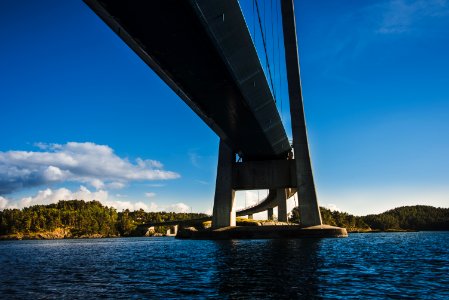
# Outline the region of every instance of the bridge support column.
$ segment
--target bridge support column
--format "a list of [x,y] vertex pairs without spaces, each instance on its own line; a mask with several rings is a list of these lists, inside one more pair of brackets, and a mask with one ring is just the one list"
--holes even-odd
[[268,208],[267,211],[267,219],[270,220],[274,220],[274,217],[273,208]]
[[281,5],[286,63],[287,77],[289,97],[292,129],[294,156],[296,164],[297,189],[300,211],[300,219],[301,225],[306,227],[322,224],[315,188],[312,171],[308,142],[304,111],[300,77],[300,71],[297,44],[296,26],[295,19],[293,0],[281,1]]
[[283,222],[287,222],[287,204],[286,193],[285,189],[279,189],[277,190],[278,206],[278,221]]
[[236,214],[234,208],[235,191],[233,189],[233,184],[232,180],[233,176],[232,171],[232,167],[235,161],[235,155],[229,147],[224,142],[220,140],[216,182],[213,211],[212,224],[212,228],[217,228],[231,226],[236,226]]
[[249,214],[248,217],[248,219],[253,219],[253,214]]
[[178,225],[174,225],[172,226],[167,230],[166,235],[167,236],[176,236],[178,231]]

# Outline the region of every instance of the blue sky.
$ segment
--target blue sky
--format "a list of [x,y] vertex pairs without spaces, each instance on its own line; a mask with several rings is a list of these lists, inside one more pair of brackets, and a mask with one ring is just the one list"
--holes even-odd
[[[0,208],[52,202],[60,198],[98,199],[117,208],[143,208],[147,210],[208,211],[212,209],[219,138],[81,1],[0,1],[0,109],[1,113],[0,148]],[[424,204],[449,207],[449,15],[449,2],[444,0],[322,1],[296,1],[296,10],[303,91],[313,166],[320,204],[360,215],[379,212],[401,205]],[[284,67],[274,59],[280,52],[269,51],[272,64],[279,68],[274,81],[280,109],[287,129],[289,125],[285,78],[279,75]],[[238,194],[237,207],[252,202],[265,195],[254,191]],[[249,26],[253,32],[252,1],[240,1]],[[256,34],[256,47],[260,50],[260,32]],[[259,1],[261,12],[264,4],[267,10],[271,3]],[[268,32],[268,44],[273,45]]]

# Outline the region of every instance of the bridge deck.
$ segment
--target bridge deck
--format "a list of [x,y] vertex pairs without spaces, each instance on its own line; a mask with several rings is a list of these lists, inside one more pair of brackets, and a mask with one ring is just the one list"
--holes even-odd
[[[259,213],[265,211],[270,208],[273,208],[279,205],[277,196],[278,190],[274,189],[270,189],[268,194],[266,198],[265,198],[259,203],[253,206],[247,207],[244,208],[236,211],[236,216],[242,216]],[[296,189],[287,189],[287,193],[286,198],[287,199],[291,198],[296,192]]]
[[246,160],[285,158],[291,148],[261,65],[237,0],[193,0],[187,1],[165,0],[139,1],[107,0],[83,0],[175,91],[214,131],[217,135]]

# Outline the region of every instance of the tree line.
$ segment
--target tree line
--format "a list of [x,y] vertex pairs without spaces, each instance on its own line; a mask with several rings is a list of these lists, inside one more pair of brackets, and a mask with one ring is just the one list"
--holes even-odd
[[[196,213],[148,212],[141,210],[131,211],[127,209],[119,212],[114,208],[105,206],[97,201],[69,200],[47,205],[37,205],[19,209],[6,209],[0,212],[0,235],[26,234],[44,232],[51,232],[57,229],[62,228],[69,231],[71,237],[99,235],[106,237],[143,235],[138,229],[138,224],[155,223],[177,220],[186,220],[206,217],[206,214]],[[449,208],[438,208],[430,206],[417,205],[400,207],[378,214],[373,214],[365,216],[355,216],[344,212],[334,211],[320,207],[323,223],[346,228],[350,231],[389,230],[449,230]],[[292,211],[289,221],[300,223],[299,207],[295,207]],[[165,232],[166,228],[161,226],[155,229],[161,233]]]
[[[137,225],[146,223],[193,219],[208,216],[204,214],[192,213],[156,212],[146,212],[142,209],[134,211],[125,210],[119,212],[114,208],[105,206],[97,201],[69,200],[47,205],[36,205],[20,209],[6,209],[0,212],[0,235],[23,234],[42,232],[50,232],[60,228],[69,229],[72,237],[93,235],[95,234],[107,237],[118,236],[128,236],[137,235]],[[158,229],[162,232],[165,228]]]
[[[347,228],[349,231],[370,230],[379,230],[383,231],[388,230],[449,230],[449,208],[438,208],[430,206],[418,205],[413,206],[406,206],[395,208],[379,214],[372,214],[365,216],[355,216],[345,212],[333,211],[320,207],[322,218],[324,224]],[[299,207],[295,207],[292,211],[289,221],[293,222],[300,223]]]

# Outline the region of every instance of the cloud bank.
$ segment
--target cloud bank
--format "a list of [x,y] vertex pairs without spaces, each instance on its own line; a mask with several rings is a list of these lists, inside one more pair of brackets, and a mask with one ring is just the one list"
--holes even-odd
[[84,186],[82,186],[76,191],[72,191],[66,188],[52,189],[48,188],[43,190],[38,191],[36,195],[22,198],[18,200],[10,199],[0,196],[0,210],[17,208],[19,209],[35,205],[46,205],[56,203],[61,200],[79,200],[90,201],[95,200],[101,202],[104,206],[113,207],[120,211],[127,209],[131,211],[142,209],[145,211],[161,211],[181,213],[187,213],[191,211],[190,207],[183,203],[177,203],[169,205],[165,207],[161,207],[154,202],[148,203],[141,201],[134,202],[130,201],[123,201],[110,198],[108,192],[104,190],[91,191]]
[[161,162],[154,160],[145,160],[138,157],[133,163],[126,158],[121,158],[114,153],[113,149],[106,145],[100,145],[88,142],[82,143],[70,142],[65,144],[46,144],[40,143],[35,145],[42,151],[14,151],[0,152],[0,195],[8,194],[25,188],[67,181],[71,181],[89,184],[99,190],[106,188],[116,189],[123,188],[128,182],[137,181],[165,180],[179,178],[180,174],[170,171],[165,171]]

